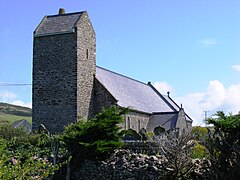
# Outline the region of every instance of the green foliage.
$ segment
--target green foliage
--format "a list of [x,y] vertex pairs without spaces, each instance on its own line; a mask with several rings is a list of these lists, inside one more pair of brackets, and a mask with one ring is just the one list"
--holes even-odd
[[134,130],[133,129],[129,129],[127,130],[122,130],[121,133],[123,137],[123,140],[138,140],[138,141],[142,140],[142,136]]
[[148,131],[147,134],[151,140],[153,138],[154,134],[152,131]]
[[85,121],[80,121],[65,128],[65,129],[61,137],[61,140],[66,143],[66,146],[69,152],[72,157],[71,161],[74,163],[84,161],[82,160],[89,159],[104,158],[114,151],[113,150],[122,146],[121,139],[119,123],[122,122],[122,115],[126,113],[128,109],[124,109],[115,107],[111,107],[98,114],[92,119]]
[[207,137],[208,129],[205,127],[198,126],[194,126],[192,129],[193,138],[198,141],[205,141]]
[[216,127],[215,128],[225,132],[230,132],[240,130],[240,114],[235,115],[229,114],[229,116],[226,116],[223,111],[218,111],[216,114],[217,118],[216,119],[212,118],[210,118],[206,121],[210,124],[212,124]]
[[240,170],[239,172],[240,166],[240,115],[235,115],[229,114],[227,117],[222,111],[216,113],[217,118],[208,118],[207,122],[214,125],[214,130],[209,132],[209,137],[206,146],[210,152],[211,158],[213,177],[219,179],[237,179],[240,175]]
[[5,125],[0,125],[0,137],[4,138],[2,139],[10,140],[14,138],[21,139],[22,139],[22,140],[27,138],[29,134],[24,128],[16,128],[18,129],[13,128],[11,124],[7,124]]
[[155,128],[154,129],[154,133],[156,136],[160,135],[165,132],[165,128],[164,128],[160,126],[159,126]]
[[5,127],[1,127],[0,130],[0,179],[44,179],[51,176],[58,168],[62,164],[60,164],[54,166],[52,162],[53,161],[52,154],[53,137],[51,137],[45,134],[30,134],[26,133],[23,129],[19,128],[15,129],[10,126]]
[[32,121],[32,117],[26,116],[13,115],[11,114],[0,113],[0,125],[2,121],[3,122],[7,122],[12,123],[16,121],[25,119],[26,120],[31,123]]
[[193,146],[192,154],[192,158],[200,158],[198,159],[207,158],[208,160],[209,156],[209,153],[207,149],[204,145],[202,145],[197,142],[194,143],[196,143],[194,147]]

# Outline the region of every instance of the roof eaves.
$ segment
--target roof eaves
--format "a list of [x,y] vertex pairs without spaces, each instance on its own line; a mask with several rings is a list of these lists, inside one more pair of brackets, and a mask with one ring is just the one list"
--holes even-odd
[[173,112],[154,112],[151,114],[156,115],[169,114],[177,114],[179,112],[175,111]]
[[51,33],[38,34],[34,35],[34,37],[38,37],[49,36],[59,35],[64,34],[68,34],[76,32],[75,31],[73,28],[72,31],[59,32]]
[[146,112],[133,109],[130,107],[129,108],[131,112],[134,112],[139,113],[147,115],[153,115],[153,113]]

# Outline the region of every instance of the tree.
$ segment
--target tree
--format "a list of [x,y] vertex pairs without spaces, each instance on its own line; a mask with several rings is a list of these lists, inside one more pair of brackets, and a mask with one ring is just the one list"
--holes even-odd
[[62,141],[64,141],[72,159],[71,158],[71,163],[78,163],[83,161],[87,159],[99,159],[104,158],[111,154],[114,149],[121,147],[122,143],[121,141],[120,128],[119,123],[122,122],[122,115],[126,113],[127,109],[120,108],[113,106],[96,115],[94,118],[86,121],[82,120],[65,128],[61,137]]
[[240,166],[240,114],[235,115],[229,114],[228,116],[224,114],[224,112],[220,111],[216,113],[217,118],[208,118],[207,122],[214,125],[214,129],[208,133],[208,141],[205,143],[210,153],[210,158],[212,165],[212,177],[219,179],[238,179],[240,175],[240,170],[239,172]]
[[179,135],[178,131],[173,129],[174,130],[169,130],[161,134],[161,136],[155,136],[153,140],[159,144],[159,149],[161,156],[165,157],[164,170],[165,173],[164,176],[165,179],[187,179],[190,177],[191,173],[195,167],[192,161],[191,156],[192,149],[194,145],[194,141],[191,140],[191,134],[189,133],[182,133]]

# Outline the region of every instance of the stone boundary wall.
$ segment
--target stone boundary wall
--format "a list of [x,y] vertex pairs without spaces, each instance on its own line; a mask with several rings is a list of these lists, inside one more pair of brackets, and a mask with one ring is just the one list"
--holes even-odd
[[158,143],[157,143],[153,141],[152,142],[150,141],[124,141],[124,144],[123,149],[130,150],[131,152],[144,154],[151,155],[157,155],[159,151],[159,147]]
[[[169,169],[167,162],[169,161],[165,157],[157,155],[158,156],[150,156],[142,154],[134,153],[128,150],[115,150],[114,154],[106,160],[102,161],[85,161],[80,165],[71,169],[71,179],[86,180],[150,180],[167,179],[173,173],[170,167]],[[191,163],[194,168],[189,172],[191,175],[190,179],[206,179],[207,172],[210,172],[210,168],[211,164],[208,160],[204,160],[193,159]]]

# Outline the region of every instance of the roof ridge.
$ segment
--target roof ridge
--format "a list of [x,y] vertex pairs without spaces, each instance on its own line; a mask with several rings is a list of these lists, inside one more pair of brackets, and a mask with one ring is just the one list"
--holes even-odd
[[142,84],[148,86],[148,84],[140,81],[127,76],[113,71],[99,66],[95,66],[101,69],[105,70],[109,72],[123,77],[134,81]]
[[165,95],[163,95],[150,83],[148,83],[148,84],[159,97],[174,111],[177,111],[166,99],[164,96]]
[[80,12],[75,12],[62,14],[48,15],[46,16],[47,18],[50,17],[65,16],[77,14],[81,14],[87,11],[82,11]]
[[[163,95],[165,96],[171,100],[180,110],[181,108],[170,96],[166,95]],[[185,115],[192,121],[193,121],[191,117],[185,112]],[[164,98],[165,98],[166,97],[164,97]]]

